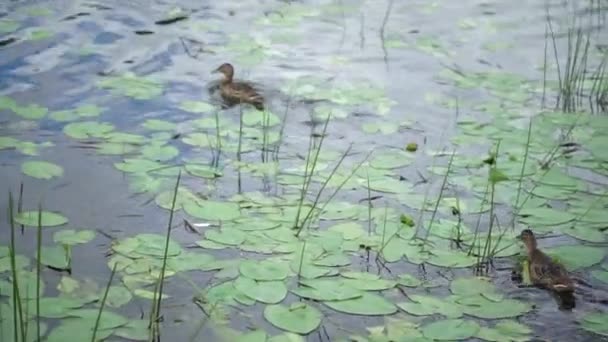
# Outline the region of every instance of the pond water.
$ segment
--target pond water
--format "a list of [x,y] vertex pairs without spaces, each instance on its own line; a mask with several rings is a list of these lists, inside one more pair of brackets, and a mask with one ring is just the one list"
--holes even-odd
[[[451,340],[523,341],[532,340],[594,341],[608,337],[608,263],[605,258],[608,233],[608,36],[605,0],[565,1],[396,1],[390,0],[98,1],[8,1],[0,3],[0,179],[2,218],[0,225],[0,340],[59,340],[290,341],[418,341]],[[516,279],[526,254],[517,236],[528,227],[538,236],[539,247],[567,269],[576,284],[574,309],[563,308],[550,292]],[[253,82],[266,99],[264,112],[246,104],[225,108],[217,90],[219,75],[210,73],[225,61],[234,65],[237,78]],[[160,287],[164,298],[155,306]]]

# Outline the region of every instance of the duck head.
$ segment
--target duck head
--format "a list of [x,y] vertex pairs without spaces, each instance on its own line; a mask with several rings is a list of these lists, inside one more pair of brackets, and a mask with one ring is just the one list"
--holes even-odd
[[233,66],[229,63],[224,63],[217,68],[211,73],[222,73],[225,77],[226,80],[232,80],[234,74],[234,70]]
[[537,244],[536,239],[533,233],[530,229],[526,229],[522,231],[520,235],[520,239],[522,240],[528,251],[529,252],[533,251],[537,248]]

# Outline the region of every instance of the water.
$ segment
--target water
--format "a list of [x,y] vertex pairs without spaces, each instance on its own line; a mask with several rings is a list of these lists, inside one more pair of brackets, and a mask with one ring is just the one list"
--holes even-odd
[[[557,97],[555,86],[558,71],[547,31],[547,10],[551,15],[561,70],[565,67],[567,44],[564,34],[571,27],[581,27],[590,36],[589,70],[601,61],[601,43],[607,39],[605,2],[597,1],[582,4],[535,1],[517,5],[504,1],[263,1],[213,2],[181,1],[178,5],[161,1],[65,1],[17,1],[0,4],[0,41],[14,36],[18,41],[0,48],[0,95],[8,95],[20,105],[37,104],[50,110],[46,116],[29,122],[0,105],[0,136],[41,143],[52,142],[55,146],[39,147],[39,156],[29,156],[12,147],[0,151],[3,175],[0,189],[17,193],[24,183],[23,205],[32,210],[41,201],[45,210],[57,211],[69,218],[68,228],[100,230],[93,241],[73,248],[72,278],[93,280],[103,289],[110,274],[105,254],[117,240],[143,233],[164,234],[169,214],[153,202],[158,193],[172,189],[176,173],[167,174],[160,188],[142,192],[133,191],[134,177],[115,168],[124,156],[100,155],[96,149],[105,137],[72,138],[62,131],[67,122],[53,119],[52,113],[92,103],[104,109],[99,116],[80,117],[70,121],[101,121],[113,124],[116,131],[146,136],[143,146],[137,144],[125,158],[140,158],[138,152],[155,141],[177,148],[179,155],[160,161],[168,166],[192,162],[208,165],[215,162],[223,169],[223,176],[210,181],[185,175],[182,185],[211,200],[225,201],[240,192],[263,191],[268,197],[297,195],[302,181],[289,185],[295,167],[303,170],[311,133],[322,134],[325,116],[310,116],[324,106],[337,117],[328,123],[322,150],[336,154],[321,160],[326,176],[351,144],[345,175],[374,148],[374,155],[414,143],[419,147],[407,165],[386,173],[390,179],[411,185],[411,192],[424,195],[428,186],[432,204],[439,195],[443,177],[430,172],[433,165],[446,167],[452,150],[477,160],[495,148],[492,139],[505,136],[499,131],[481,131],[470,145],[461,142],[463,122],[486,123],[514,129],[513,139],[524,145],[529,118],[554,105]],[[264,91],[267,109],[286,122],[280,144],[277,162],[280,173],[259,177],[236,168],[239,107],[221,111],[218,117],[233,145],[224,147],[218,159],[215,147],[193,147],[185,141],[195,133],[207,132],[208,145],[216,146],[214,113],[193,113],[183,110],[185,101],[203,101],[218,107],[219,97],[209,90],[218,80],[210,72],[225,61],[235,65],[237,78],[254,81]],[[519,286],[509,278],[515,258],[500,258],[489,275],[502,294],[536,306],[533,310],[515,319],[533,328],[532,337],[553,340],[597,340],[599,336],[581,329],[579,323],[588,312],[605,312],[605,284],[590,275],[588,267],[575,273],[591,285],[577,292],[577,308],[571,312],[560,311],[548,292]],[[164,291],[173,297],[163,302],[162,339],[190,340],[205,316],[192,301],[195,291],[182,276],[169,277]],[[380,268],[363,250],[348,254],[353,263],[344,270],[377,272],[388,280],[405,273],[440,282],[433,290],[405,288],[403,292],[447,296],[449,280],[473,274],[471,268],[421,267],[404,260]],[[324,315],[322,327],[305,338],[311,341],[337,340],[353,335],[369,336],[365,328],[388,324],[384,317],[368,317],[339,313],[319,303],[314,304]],[[359,222],[367,230],[368,203],[379,210],[385,207],[419,218],[420,210],[410,207],[376,186],[368,195],[380,197],[368,202],[365,172],[340,190],[334,200],[362,204]],[[143,100],[126,96],[130,88],[113,91],[99,87],[101,82],[130,72],[162,84],[162,91]],[[229,309],[229,326],[242,332],[259,327],[272,336],[282,332],[263,319],[264,304]],[[444,196],[476,198],[468,183],[487,178],[482,168],[458,166],[460,178],[451,178]],[[21,173],[21,163],[27,160],[45,160],[63,167],[63,176],[50,180],[35,179]],[[183,229],[182,221],[205,222],[181,211],[176,214],[172,236],[187,250],[202,251],[194,242],[204,238]],[[274,154],[264,152],[261,136],[247,140],[242,159],[253,167]],[[118,311],[131,319],[149,312],[150,300],[138,297]],[[599,195],[606,187],[606,167],[595,167],[585,190]],[[452,69],[469,76],[478,73],[501,73],[505,78],[476,79],[477,87],[462,86],[463,80],[445,74]],[[18,238],[18,251],[34,259],[35,229],[26,229]],[[204,251],[220,259],[268,258],[233,249]],[[200,289],[223,282],[211,272],[186,273]],[[151,118],[177,124],[161,136],[141,125]],[[60,272],[44,269],[49,296],[56,296]],[[559,232],[557,238],[542,241],[541,246],[583,243]],[[398,317],[424,326],[441,316],[413,316],[400,312]],[[197,338],[220,339],[216,324],[205,324]],[[165,26],[154,23],[176,13],[177,8],[189,18]],[[501,226],[512,220],[511,207],[502,204],[497,210]],[[521,156],[521,149],[507,140],[500,151]],[[402,292],[391,290],[384,293],[393,302],[407,301]],[[585,129],[594,127],[585,121],[575,137],[585,144]],[[475,228],[478,214],[462,215],[468,227]],[[53,245],[51,228],[44,230],[43,245]],[[312,184],[309,199],[313,200],[322,183]],[[454,219],[446,206],[437,218]],[[482,232],[490,224],[487,215],[482,215]],[[0,207],[8,207],[7,196],[0,196]],[[290,293],[284,303],[292,303],[299,298]],[[297,79],[296,96],[287,90]],[[485,327],[496,321],[476,319]],[[295,287],[295,278],[288,278],[289,289]],[[513,79],[522,80],[518,87],[510,85]],[[7,246],[8,232],[0,235]],[[564,167],[566,158],[554,164]],[[323,220],[322,227],[336,223]],[[321,197],[326,201],[333,189]],[[270,130],[279,133],[280,124]],[[239,276],[232,270],[228,278]],[[432,216],[426,211],[424,222]]]

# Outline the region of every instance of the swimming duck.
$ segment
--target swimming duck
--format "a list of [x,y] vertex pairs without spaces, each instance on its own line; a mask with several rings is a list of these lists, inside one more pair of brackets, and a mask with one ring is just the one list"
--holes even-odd
[[222,73],[224,77],[220,84],[220,92],[224,100],[230,105],[235,105],[241,103],[249,103],[259,110],[264,110],[264,99],[253,86],[245,82],[237,82],[233,80],[234,74],[234,67],[228,63],[224,63],[212,72],[215,73]]
[[527,250],[528,258],[528,263],[530,278],[534,284],[550,289],[561,294],[572,293],[574,290],[574,284],[565,268],[537,248],[536,238],[531,230],[527,229],[522,231],[520,237],[525,245]]

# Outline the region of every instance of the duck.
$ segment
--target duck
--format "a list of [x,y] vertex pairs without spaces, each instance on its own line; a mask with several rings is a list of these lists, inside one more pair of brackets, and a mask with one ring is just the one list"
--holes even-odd
[[252,85],[246,82],[238,81],[234,81],[234,67],[229,63],[224,63],[211,73],[222,73],[224,76],[220,83],[220,93],[225,102],[231,106],[242,103],[247,103],[253,105],[256,109],[261,111],[264,110],[264,99]]
[[539,286],[552,290],[559,294],[573,294],[575,287],[573,282],[564,266],[556,262],[550,257],[538,249],[536,239],[534,234],[530,229],[526,229],[521,232],[520,237],[524,244],[527,250],[528,265],[530,277],[533,284]]

